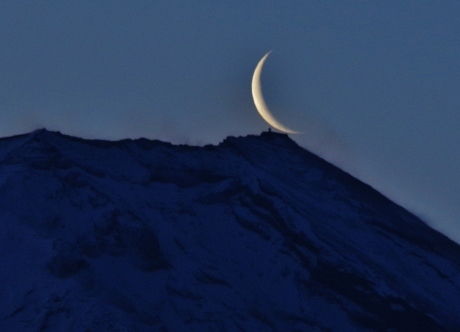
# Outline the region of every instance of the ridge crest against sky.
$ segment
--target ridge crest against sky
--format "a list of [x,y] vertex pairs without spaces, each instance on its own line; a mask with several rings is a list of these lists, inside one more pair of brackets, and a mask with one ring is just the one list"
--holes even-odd
[[283,3],[274,0],[219,3],[209,0],[192,3],[164,1],[76,1],[37,3],[20,0],[0,2],[0,138],[44,127],[85,138],[117,139],[143,137],[193,145],[216,144],[229,135],[236,136],[260,132],[267,127],[254,108],[251,96],[251,78],[258,60],[270,50],[274,50],[264,68],[262,83],[265,100],[275,118],[306,134],[292,138],[299,144],[342,167],[416,213],[446,234],[460,228],[460,155],[458,151],[460,115],[459,108],[460,60],[460,2],[396,1],[372,2],[338,1],[319,2],[293,1]]

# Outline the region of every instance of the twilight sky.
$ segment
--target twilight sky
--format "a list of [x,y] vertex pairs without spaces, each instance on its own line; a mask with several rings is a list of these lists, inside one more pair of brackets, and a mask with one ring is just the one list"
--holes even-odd
[[253,106],[250,87],[253,70],[262,56],[269,50],[273,50],[264,67],[262,78],[263,90],[268,106],[279,121],[288,127],[306,134],[291,136],[296,142],[342,167],[406,207],[455,240],[460,242],[460,86],[460,1],[296,1],[254,0],[149,1],[145,0],[109,1],[41,1],[5,0],[0,3],[0,137],[18,134],[44,127],[80,137],[111,139],[144,137],[188,144],[218,143],[229,135],[257,134],[268,128]]

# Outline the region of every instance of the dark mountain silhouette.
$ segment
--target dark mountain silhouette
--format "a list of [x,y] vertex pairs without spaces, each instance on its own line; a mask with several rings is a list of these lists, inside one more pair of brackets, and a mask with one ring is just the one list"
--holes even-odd
[[217,146],[190,147],[143,139],[115,141],[86,140],[42,130],[0,140],[0,265],[0,326],[2,331],[413,331],[460,331],[460,247],[369,186],[299,146],[286,135],[266,132],[258,136],[230,137]]

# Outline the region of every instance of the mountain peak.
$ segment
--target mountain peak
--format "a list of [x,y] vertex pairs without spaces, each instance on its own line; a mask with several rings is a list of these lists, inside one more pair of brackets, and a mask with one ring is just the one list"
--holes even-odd
[[225,138],[223,142],[242,140],[255,139],[259,139],[265,141],[263,142],[268,142],[282,144],[296,144],[287,134],[279,133],[271,131],[265,131],[258,135],[249,135],[240,137],[236,137],[230,136],[226,138]]
[[38,137],[55,136],[59,136],[63,135],[59,132],[57,131],[51,131],[45,128],[41,128],[33,131],[26,135],[33,137]]
[[229,137],[217,146],[191,147],[144,139],[115,141],[87,140],[43,130],[0,141],[0,215],[2,219],[0,234],[3,298],[0,308],[0,325],[6,330],[172,330],[271,330],[280,331],[329,330],[333,331],[354,330],[456,330],[460,328],[460,277],[460,247],[364,183],[302,148],[284,134],[270,132],[242,137]]

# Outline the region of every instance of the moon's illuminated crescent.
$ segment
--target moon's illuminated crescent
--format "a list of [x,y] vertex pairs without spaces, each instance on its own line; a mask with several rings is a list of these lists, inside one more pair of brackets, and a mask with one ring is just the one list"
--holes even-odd
[[274,128],[285,133],[296,134],[301,132],[294,131],[286,127],[276,120],[272,114],[269,110],[264,100],[261,87],[261,83],[260,79],[262,71],[263,66],[268,56],[272,52],[270,51],[260,60],[254,72],[252,82],[252,92],[254,103],[258,112],[267,123]]

